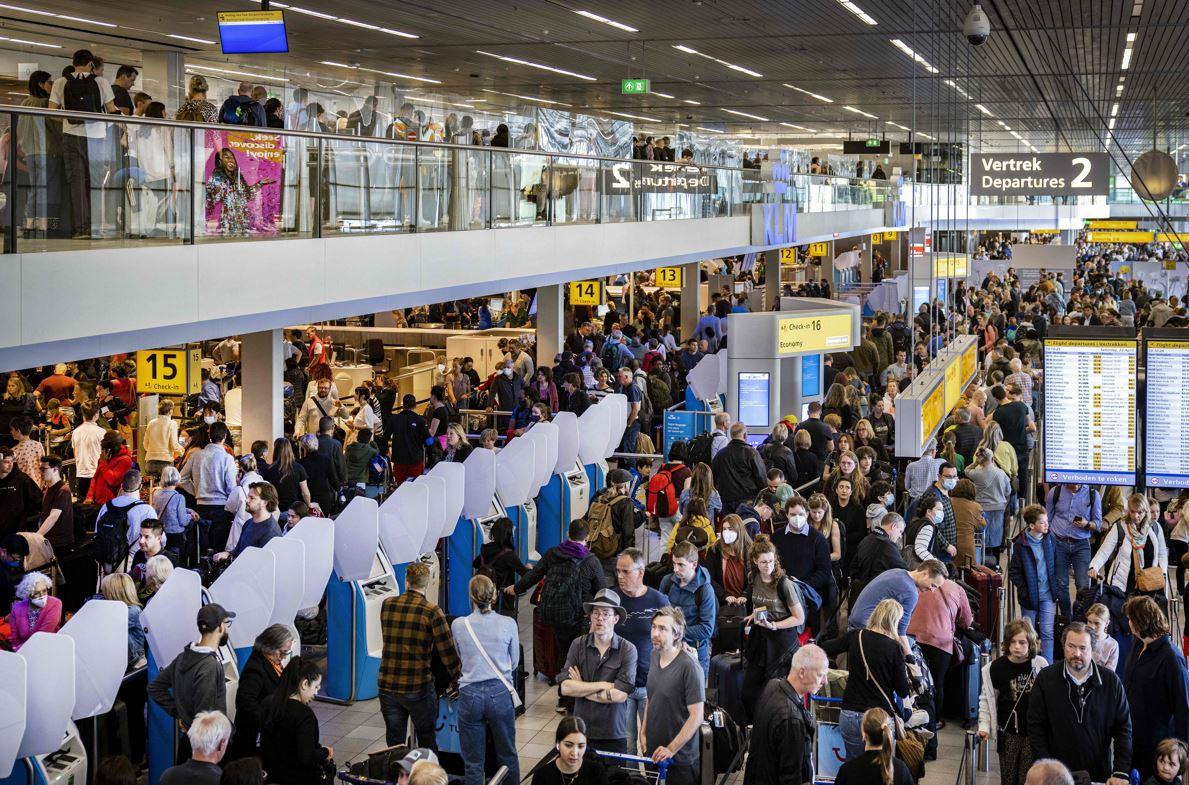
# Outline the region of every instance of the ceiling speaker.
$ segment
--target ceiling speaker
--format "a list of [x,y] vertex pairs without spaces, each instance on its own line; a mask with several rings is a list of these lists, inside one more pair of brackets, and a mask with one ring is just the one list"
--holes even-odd
[[1177,184],[1178,174],[1177,166],[1173,158],[1165,152],[1153,149],[1145,153],[1134,161],[1130,181],[1133,189],[1140,198],[1150,201],[1161,201],[1168,197]]

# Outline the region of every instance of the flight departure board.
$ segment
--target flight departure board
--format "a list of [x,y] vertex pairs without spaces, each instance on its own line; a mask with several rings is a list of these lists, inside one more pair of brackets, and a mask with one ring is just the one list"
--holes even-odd
[[1189,442],[1189,412],[1185,411],[1184,402],[1189,391],[1189,340],[1147,340],[1146,345],[1146,363],[1144,432],[1146,483],[1149,487],[1189,487],[1189,452],[1184,448]]
[[1087,338],[1052,338],[1044,343],[1045,396],[1044,475],[1046,482],[1134,485],[1136,472],[1136,342],[1132,340]]

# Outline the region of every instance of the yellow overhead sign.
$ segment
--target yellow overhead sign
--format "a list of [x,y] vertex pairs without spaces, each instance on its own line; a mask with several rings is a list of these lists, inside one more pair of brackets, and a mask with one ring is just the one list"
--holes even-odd
[[871,241],[872,245],[880,244],[882,241],[882,237],[880,233],[873,233],[871,236]]
[[197,349],[164,349],[136,352],[137,378],[137,392],[173,395],[187,395],[199,392],[201,383],[201,351]]
[[935,278],[965,278],[968,274],[968,261],[965,255],[935,255],[933,260],[934,274]]
[[1136,230],[1109,230],[1105,231],[1089,231],[1089,241],[1095,243],[1147,243],[1152,242],[1154,233],[1150,231]]
[[961,375],[963,380],[968,380],[975,374],[977,367],[977,357],[978,355],[976,343],[971,343],[969,347],[963,352],[961,359]]
[[594,306],[601,305],[603,301],[602,285],[600,281],[594,280],[569,282],[569,298],[571,306]]
[[944,383],[945,391],[944,408],[947,413],[953,410],[961,397],[962,391],[961,363],[959,357],[951,360],[945,369]]
[[853,333],[854,327],[851,312],[816,316],[791,316],[780,319],[778,325],[778,353],[782,355],[797,353],[814,353],[844,351],[852,347]]
[[934,433],[938,429],[946,414],[945,405],[945,384],[943,379],[933,390],[922,403],[921,412],[922,427],[921,429],[922,447],[929,442]]
[[1092,230],[1135,230],[1138,225],[1138,220],[1087,220],[1086,228]]
[[655,278],[655,282],[658,287],[672,289],[679,289],[682,284],[682,267],[662,267],[656,269]]
[[1165,243],[1183,243],[1189,240],[1189,231],[1179,233],[1161,232],[1156,234],[1156,242]]
[[1028,230],[1030,234],[1035,235],[1058,235],[1061,231],[1058,229],[1041,228],[1037,229],[1032,229]]
[[883,234],[884,240],[893,240],[897,238],[897,231],[884,231]]
[[795,247],[779,248],[779,260],[781,264],[795,264],[797,261],[797,253]]
[[825,242],[809,243],[809,255],[813,257],[826,257],[829,255],[828,244]]

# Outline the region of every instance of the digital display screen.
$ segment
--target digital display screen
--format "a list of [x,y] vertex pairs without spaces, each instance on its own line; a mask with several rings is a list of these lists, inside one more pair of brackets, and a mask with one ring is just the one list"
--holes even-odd
[[219,12],[218,21],[221,47],[224,54],[286,53],[289,51],[285,21],[282,11],[248,11],[244,12]]
[[913,312],[918,311],[920,306],[929,303],[930,299],[929,295],[930,291],[930,286],[913,286]]
[[770,373],[765,372],[739,372],[738,377],[738,400],[739,420],[749,427],[768,429],[769,425]]
[[801,361],[802,376],[801,381],[801,397],[806,398],[821,395],[821,354],[816,354],[802,356]]
[[1189,417],[1183,406],[1185,393],[1189,386],[1189,342],[1181,341],[1149,340],[1146,345],[1146,387],[1144,428],[1146,485],[1150,487],[1189,487],[1189,452],[1183,448],[1189,441]]
[[1132,340],[1048,338],[1044,347],[1045,386],[1044,480],[1049,483],[1081,483],[1131,486],[1136,482],[1136,342]]

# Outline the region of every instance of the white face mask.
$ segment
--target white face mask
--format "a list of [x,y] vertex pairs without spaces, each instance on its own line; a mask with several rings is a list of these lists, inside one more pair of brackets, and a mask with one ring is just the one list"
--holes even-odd
[[503,371],[504,375],[509,378],[513,375],[513,369],[511,368],[505,368]]
[[46,604],[47,600],[47,596],[41,596],[30,599],[31,603],[35,606],[39,608],[43,608]]
[[793,515],[789,517],[789,524],[792,529],[799,532],[804,531],[807,526],[807,516],[803,515]]
[[203,419],[204,423],[209,424],[207,425],[213,424],[217,421],[217,417],[213,416],[204,416]]
[[938,509],[931,514],[930,519],[934,524],[940,524],[944,519],[944,510]]
[[736,531],[728,529],[723,529],[721,535],[722,539],[727,545],[732,544],[738,539],[738,534]]
[[439,373],[445,373],[447,367],[443,364],[437,364],[437,369]]
[[956,486],[957,482],[957,478],[944,478],[942,482],[943,488],[948,491],[953,490]]

